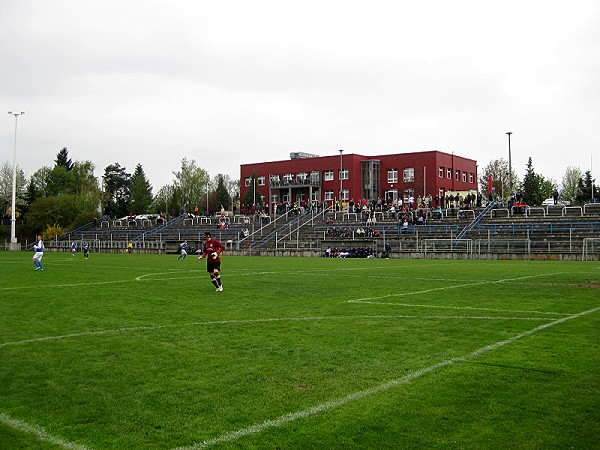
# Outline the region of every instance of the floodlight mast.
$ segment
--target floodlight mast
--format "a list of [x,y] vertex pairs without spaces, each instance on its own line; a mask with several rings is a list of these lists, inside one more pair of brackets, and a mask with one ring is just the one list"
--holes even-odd
[[509,174],[508,172],[509,180],[509,190],[510,190],[509,194],[511,197],[513,193],[512,176],[511,154],[511,142],[510,140],[512,132],[507,132],[508,138],[508,164]]
[[9,110],[8,114],[15,116],[15,135],[14,142],[13,163],[12,186],[12,192],[11,215],[11,233],[10,250],[19,250],[17,245],[16,232],[16,160],[17,138],[17,129],[18,117],[25,114],[25,112],[15,113]]

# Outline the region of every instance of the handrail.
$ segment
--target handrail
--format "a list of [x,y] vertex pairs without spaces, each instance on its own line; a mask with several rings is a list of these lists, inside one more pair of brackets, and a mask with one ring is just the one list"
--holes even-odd
[[[300,229],[309,223],[314,222],[315,217],[322,215],[324,218],[324,214],[331,208],[327,207],[321,212],[315,215],[311,210],[311,216],[304,221],[304,222],[300,224],[301,220],[303,216],[299,216],[297,221],[298,225],[294,230],[291,230],[286,234],[282,236],[277,236],[277,241],[275,242],[280,242],[294,233],[298,233]],[[306,213],[304,217],[309,216]]]
[[92,227],[95,223],[99,223],[105,220],[109,220],[109,216],[104,215],[99,218],[95,218],[90,222],[83,225],[61,235],[56,237],[55,240],[61,240],[64,238],[68,237],[72,234],[74,234],[79,233],[88,228]]
[[[253,241],[251,245],[251,249],[256,249],[254,248],[260,247],[277,237],[279,232],[283,230],[292,224],[301,222],[303,216],[299,215],[299,216],[291,221],[286,222],[285,224],[271,232],[270,234],[264,237],[258,241]],[[330,207],[324,209],[318,214],[315,216],[323,215],[331,209]],[[300,224],[296,229],[289,233],[292,233],[300,228]],[[314,220],[314,214],[309,220]],[[289,212],[285,214],[286,216]]]
[[455,241],[457,242],[461,240],[467,233],[473,229],[475,225],[477,225],[486,214],[494,208],[496,202],[491,201],[480,213],[472,222],[467,225],[460,231],[456,237]]
[[169,221],[164,221],[162,224],[155,227],[150,230],[144,232],[134,238],[133,241],[137,241],[146,239],[148,237],[158,233],[161,230],[181,222],[188,217],[185,213],[173,218]]

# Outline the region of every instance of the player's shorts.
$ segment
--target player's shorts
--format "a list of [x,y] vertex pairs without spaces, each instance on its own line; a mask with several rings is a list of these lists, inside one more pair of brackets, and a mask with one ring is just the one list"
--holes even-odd
[[42,252],[35,252],[34,256],[33,257],[34,260],[36,260],[40,261],[42,258],[44,253]]
[[215,270],[220,271],[220,262],[207,262],[207,272],[211,273],[215,271]]

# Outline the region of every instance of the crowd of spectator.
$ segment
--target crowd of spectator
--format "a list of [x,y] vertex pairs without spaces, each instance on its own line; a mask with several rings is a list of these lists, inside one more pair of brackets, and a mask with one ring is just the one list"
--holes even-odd
[[327,237],[332,238],[343,238],[347,237],[352,238],[370,238],[374,237],[376,238],[380,236],[380,232],[371,227],[365,228],[360,227],[355,228],[347,227],[336,227],[334,226],[327,229],[325,233]]
[[324,252],[322,256],[330,258],[375,258],[376,254],[372,247],[364,247],[360,248],[350,247],[336,248],[328,247]]

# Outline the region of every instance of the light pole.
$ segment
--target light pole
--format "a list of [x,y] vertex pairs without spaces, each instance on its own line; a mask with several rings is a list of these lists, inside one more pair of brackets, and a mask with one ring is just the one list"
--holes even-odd
[[508,138],[508,155],[509,155],[508,159],[508,163],[509,191],[509,195],[512,196],[513,192],[512,179],[512,175],[511,154],[511,140],[510,140],[512,132],[507,132]]
[[340,191],[339,195],[340,205],[340,211],[341,209],[342,200],[343,182],[342,176],[343,166],[343,149],[339,149],[340,155]]
[[19,116],[25,114],[25,112],[15,113],[9,111],[8,114],[15,116],[15,133],[14,146],[13,163],[12,186],[12,195],[11,218],[11,235],[10,250],[18,250],[16,235],[16,168],[16,159],[17,137],[17,125]]

